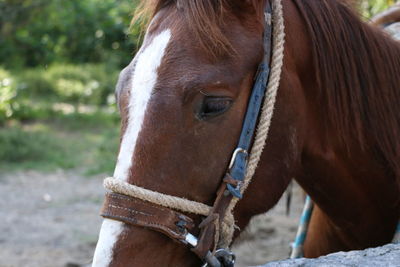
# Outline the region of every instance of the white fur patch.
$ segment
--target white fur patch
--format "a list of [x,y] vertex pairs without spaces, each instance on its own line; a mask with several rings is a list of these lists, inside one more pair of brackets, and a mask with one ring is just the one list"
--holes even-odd
[[[171,37],[171,33],[168,28],[153,38],[150,44],[139,52],[136,59],[137,61],[136,66],[132,74],[132,88],[130,93],[129,106],[129,113],[128,124],[122,140],[116,168],[114,172],[114,177],[126,181],[129,176],[129,171],[132,165],[136,143],[138,137],[141,130],[144,119],[147,106],[152,94],[153,89],[157,81],[157,70],[160,65]],[[119,237],[123,229],[123,224],[117,221],[105,219],[101,228],[100,234],[95,253],[92,267],[104,267],[109,265],[112,260],[113,254],[113,248]]]
[[92,265],[94,267],[105,267],[109,265],[112,260],[112,250],[117,239],[121,232],[123,227],[123,223],[118,221],[114,221],[109,219],[104,219],[101,228],[98,241],[95,252]]
[[152,91],[157,81],[157,70],[160,65],[166,48],[169,42],[171,35],[170,30],[165,30],[153,39],[150,45],[141,52],[138,56],[132,79],[132,88],[129,103],[129,119],[127,128],[122,141],[117,165],[114,173],[114,177],[120,179],[127,180],[129,170],[132,165],[133,155],[137,139],[141,129],[147,105],[152,93]]

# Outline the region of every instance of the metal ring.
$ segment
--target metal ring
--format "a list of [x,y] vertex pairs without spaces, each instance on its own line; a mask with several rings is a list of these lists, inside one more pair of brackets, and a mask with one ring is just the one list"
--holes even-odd
[[210,251],[208,253],[206,259],[206,263],[201,267],[215,267],[219,266],[220,267],[234,267],[235,262],[236,258],[235,254],[229,250],[225,249],[220,249],[216,251],[214,255],[212,255]]
[[232,251],[224,249],[220,249],[215,252],[215,256],[219,259],[221,259],[223,260],[223,264],[224,266],[226,265],[229,267],[233,267],[235,263],[236,259],[236,256]]

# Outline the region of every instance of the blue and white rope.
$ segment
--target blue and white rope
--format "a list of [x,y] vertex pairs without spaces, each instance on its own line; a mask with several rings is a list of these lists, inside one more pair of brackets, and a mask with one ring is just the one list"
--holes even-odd
[[291,245],[292,249],[290,257],[291,259],[303,257],[303,247],[305,239],[307,235],[308,227],[310,220],[313,208],[313,203],[310,197],[308,196],[307,195],[305,202],[305,203],[300,220],[300,221],[295,240]]
[[399,223],[398,223],[395,235],[393,239],[393,243],[400,243],[400,220]]
[[[299,258],[303,257],[303,248],[305,240],[307,235],[308,227],[311,217],[314,204],[309,196],[306,197],[306,198],[299,225],[296,235],[295,240],[291,245],[292,250],[290,256],[291,259]],[[399,221],[392,243],[400,243],[400,221]]]

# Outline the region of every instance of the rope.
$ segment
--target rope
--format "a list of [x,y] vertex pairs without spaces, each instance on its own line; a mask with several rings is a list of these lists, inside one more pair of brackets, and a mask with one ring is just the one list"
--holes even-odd
[[194,214],[206,216],[210,213],[211,207],[202,203],[197,202],[178,197],[168,195],[153,191],[130,184],[122,180],[109,177],[104,180],[103,184],[105,188],[109,190],[114,192],[132,197],[168,208]]
[[295,241],[291,244],[292,250],[290,255],[290,259],[294,259],[298,258],[303,257],[303,248],[305,240],[307,235],[308,227],[312,213],[314,204],[309,196],[307,196],[305,202],[302,213],[298,228],[296,235]]
[[[188,200],[184,198],[167,195],[130,184],[122,180],[113,177],[109,177],[104,180],[103,185],[106,189],[116,193],[133,197],[145,201],[162,206],[163,207],[198,215],[207,216],[210,214],[212,207],[199,202]],[[224,218],[221,226],[222,232],[226,232],[230,230],[229,229],[234,227],[233,221],[234,223],[233,215],[231,214]]]
[[397,226],[396,230],[392,243],[400,243],[400,220]]
[[[266,142],[273,114],[277,93],[279,86],[283,63],[285,37],[283,11],[281,0],[272,0],[273,12],[272,18],[273,28],[273,41],[271,67],[271,72],[267,89],[267,93],[265,97],[255,138],[249,160],[243,185],[241,191],[244,192],[250,183],[258,164]],[[197,202],[156,192],[133,185],[121,180],[110,177],[104,180],[104,187],[109,190],[118,193],[141,199],[142,200],[168,208],[199,215],[207,216],[212,208],[202,203]],[[228,247],[232,241],[235,225],[233,211],[239,199],[233,198],[229,206],[221,227],[219,247]]]
[[[272,0],[273,12],[272,16],[273,28],[273,42],[271,66],[271,73],[267,89],[267,93],[265,98],[254,142],[250,155],[243,186],[241,190],[242,194],[244,193],[251,181],[260,160],[261,155],[265,146],[271,123],[282,71],[284,54],[285,34],[285,30],[282,5],[281,0]],[[223,233],[220,242],[220,247],[227,247],[231,244],[233,237],[234,229],[232,226],[230,229]],[[227,212],[227,216],[234,220],[233,211],[239,199],[234,197],[229,206]],[[227,223],[234,226],[234,221]]]

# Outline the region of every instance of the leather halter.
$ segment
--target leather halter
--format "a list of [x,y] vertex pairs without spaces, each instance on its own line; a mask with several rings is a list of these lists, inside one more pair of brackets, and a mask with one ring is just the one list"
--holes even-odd
[[[174,240],[188,245],[199,258],[206,263],[205,266],[220,267],[229,267],[234,265],[235,256],[228,250],[216,250],[219,234],[219,227],[222,223],[229,205],[233,198],[242,198],[241,188],[243,184],[247,165],[248,156],[252,143],[259,115],[269,79],[272,41],[272,10],[270,1],[266,1],[265,14],[265,23],[263,40],[264,52],[263,59],[258,68],[249,102],[240,137],[237,147],[234,151],[228,168],[222,180],[213,206],[208,216],[196,227],[193,220],[182,213],[131,197],[115,193],[106,193],[105,200],[101,213],[103,217],[142,227],[163,233]],[[195,231],[200,233],[198,239],[192,234]]]

